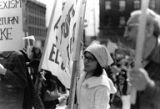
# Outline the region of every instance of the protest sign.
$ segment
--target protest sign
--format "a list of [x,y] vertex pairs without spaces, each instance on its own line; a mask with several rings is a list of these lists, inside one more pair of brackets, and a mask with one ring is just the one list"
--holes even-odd
[[59,22],[57,22],[57,26],[56,26],[58,30],[57,31],[56,42],[57,40],[57,46],[60,51],[63,61],[65,66],[69,68],[70,65],[73,60],[73,59],[75,52],[76,45],[75,40],[76,42],[77,37],[82,37],[80,36],[76,36],[78,28],[76,27],[79,25],[80,21],[79,22],[80,18],[79,20],[80,15],[79,11],[80,7],[79,8],[78,3],[80,0],[79,1],[77,0],[73,1],[75,0],[68,0],[65,5],[64,10],[61,17],[60,18]]
[[55,0],[55,1],[52,13],[51,18],[50,17],[49,29],[47,33],[47,39],[46,39],[44,51],[42,57],[39,68],[42,69],[44,69],[52,72],[53,75],[57,76],[60,81],[66,86],[64,87],[70,88],[70,81],[71,75],[67,69],[65,69],[59,50],[57,49],[56,42],[56,35],[57,27],[57,23],[60,19],[60,17],[62,14],[63,5],[63,1],[61,0]]
[[22,0],[1,0],[0,3],[0,34],[0,51],[10,51],[17,50],[15,51],[22,49],[23,47],[22,37],[24,37],[23,29],[22,8]]

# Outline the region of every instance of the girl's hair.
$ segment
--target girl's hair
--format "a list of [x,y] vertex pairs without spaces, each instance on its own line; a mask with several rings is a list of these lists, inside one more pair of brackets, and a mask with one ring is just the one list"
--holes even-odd
[[103,69],[99,63],[98,62],[96,58],[91,52],[86,51],[85,50],[84,55],[88,52],[89,53],[93,56],[97,63],[97,68],[95,70],[93,75],[92,76],[100,77],[98,76],[102,75],[103,71]]
[[102,75],[103,71],[103,69],[98,62],[97,60],[97,67],[94,72],[93,76],[100,77],[98,76]]

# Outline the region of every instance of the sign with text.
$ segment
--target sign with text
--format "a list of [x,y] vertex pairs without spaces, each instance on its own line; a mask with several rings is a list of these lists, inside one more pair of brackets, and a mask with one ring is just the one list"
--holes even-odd
[[64,85],[68,88],[70,88],[71,76],[73,60],[74,55],[76,46],[75,42],[76,42],[78,36],[76,37],[77,32],[78,34],[78,26],[80,21],[79,18],[81,14],[79,13],[80,7],[80,0],[70,0],[66,1],[65,5],[61,2],[64,0],[57,0],[57,5],[56,3],[55,8],[54,15],[51,16],[51,20],[50,22],[49,29],[46,42],[45,43],[45,47],[43,56],[41,61],[40,68],[51,71],[52,73],[53,74],[57,76]]
[[79,10],[82,8],[78,7],[81,5],[77,4],[81,1],[79,0],[68,0],[65,5],[64,10],[61,17],[60,18],[59,22],[57,22],[57,26],[56,26],[58,30],[57,31],[57,35],[56,37],[57,43],[56,43],[58,48],[60,51],[63,61],[65,65],[65,66],[69,68],[70,64],[73,60],[74,53],[75,53],[76,43],[75,44],[77,37],[82,37],[80,36],[76,36],[78,31],[78,26],[80,21],[79,20],[80,15]]
[[56,44],[56,40],[57,22],[59,21],[60,17],[62,14],[63,0],[55,0],[56,3],[55,4],[53,9],[54,9],[52,13],[50,21],[49,28],[47,35],[47,38],[45,43],[45,47],[43,55],[40,66],[41,69],[44,69],[52,72],[53,75],[57,76],[59,80],[63,83],[64,86],[65,84],[65,87],[70,88],[70,86],[71,74],[69,72],[64,66],[59,50],[57,48]]
[[23,46],[22,37],[24,37],[23,29],[22,16],[22,0],[0,0],[0,31],[0,51],[8,51],[17,50],[15,51],[22,49]]

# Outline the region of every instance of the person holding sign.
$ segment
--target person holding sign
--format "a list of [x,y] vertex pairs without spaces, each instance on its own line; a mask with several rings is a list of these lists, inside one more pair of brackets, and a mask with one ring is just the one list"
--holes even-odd
[[10,50],[7,49],[3,51],[1,48],[0,55],[0,109],[32,109],[34,106],[34,109],[44,109],[43,103],[42,102],[37,92],[36,91],[32,82],[32,80],[26,66],[26,60],[27,54],[25,54],[19,50],[17,49],[16,51],[12,50],[14,47],[14,45],[12,49],[11,47]]
[[116,88],[114,87],[113,82],[109,78],[107,75],[107,74],[104,69],[105,68],[113,62],[113,61],[106,47],[102,45],[97,43],[93,43],[87,48],[86,49],[84,53],[84,73],[83,71],[80,75],[80,79],[78,80],[77,87],[77,97],[78,109],[109,109],[110,107],[109,103],[110,99],[110,94],[116,92]]
[[0,52],[0,109],[32,109],[32,107],[35,107],[35,109],[44,109],[42,104],[35,90],[34,89],[31,79],[28,72],[27,72],[24,55],[20,53],[22,52],[14,51],[2,51],[4,52]]
[[66,90],[65,86],[61,83],[57,77],[53,75],[50,71],[46,70],[44,70],[44,79],[45,79],[42,84],[41,93],[41,97],[45,107],[45,109],[56,109],[57,106],[63,104],[65,104],[65,102],[67,99],[68,95],[66,94]]
[[[160,16],[153,11],[149,9],[147,11],[146,19],[145,32],[144,30],[145,35],[145,39],[143,47],[142,64],[143,67],[138,68],[134,69],[134,67],[130,72],[130,82],[133,87],[138,91],[137,94],[136,103],[130,107],[132,108],[130,109],[160,109],[160,63],[160,39],[159,35],[160,33],[160,29],[158,23],[157,17],[160,17]],[[132,12],[130,17],[127,23],[127,26],[124,35],[130,43],[132,48],[135,49],[136,47],[136,39],[138,35],[138,27],[140,23],[139,19],[142,12],[141,10],[137,10]]]

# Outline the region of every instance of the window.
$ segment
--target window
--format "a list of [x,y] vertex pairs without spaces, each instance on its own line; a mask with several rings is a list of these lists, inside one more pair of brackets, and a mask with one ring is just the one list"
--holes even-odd
[[34,17],[29,15],[29,24],[33,24],[34,22]]
[[119,20],[119,25],[121,26],[125,25],[126,21],[125,23],[125,17],[123,16],[121,16]]
[[33,28],[31,27],[29,27],[29,35],[33,34]]
[[124,0],[120,0],[119,3],[119,9],[120,11],[124,11],[126,6],[126,1]]
[[140,9],[140,0],[134,0],[134,9]]
[[107,27],[110,27],[112,24],[112,20],[110,16],[106,16],[106,22],[105,22]]
[[154,0],[150,0],[150,1],[149,5],[151,9],[155,9],[156,8],[155,4],[156,6],[156,1]]
[[105,1],[105,8],[106,10],[110,10],[111,8],[111,1]]

